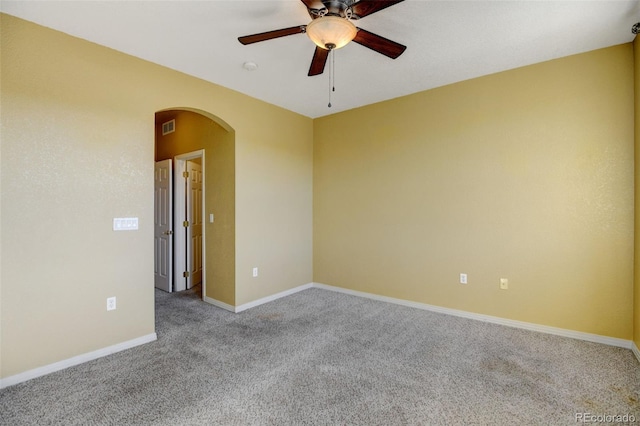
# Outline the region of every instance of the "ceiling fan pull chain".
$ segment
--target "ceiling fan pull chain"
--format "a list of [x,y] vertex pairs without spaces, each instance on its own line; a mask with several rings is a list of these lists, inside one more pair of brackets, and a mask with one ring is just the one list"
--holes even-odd
[[332,62],[331,66],[332,66],[331,70],[332,80],[332,91],[335,92],[335,50],[336,49],[332,50]]
[[331,57],[332,64],[329,77],[329,100],[328,107],[331,108],[332,106],[331,101],[332,95],[332,91],[335,91],[334,82],[333,83],[334,75],[334,68],[333,66],[334,62],[335,54],[333,49],[329,49],[329,53]]

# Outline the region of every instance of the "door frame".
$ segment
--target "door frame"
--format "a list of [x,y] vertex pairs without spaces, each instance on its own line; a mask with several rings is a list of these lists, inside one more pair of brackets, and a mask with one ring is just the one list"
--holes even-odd
[[185,184],[177,185],[177,179],[183,179],[183,173],[186,169],[186,161],[201,158],[201,163],[203,176],[202,199],[202,216],[203,220],[202,239],[202,299],[205,300],[206,290],[206,230],[205,211],[206,185],[205,150],[201,149],[187,153],[178,155],[174,157],[174,185],[173,189],[174,197],[174,276],[173,285],[174,291],[186,290],[186,283],[183,276],[183,272],[188,270],[188,266],[186,263],[186,244],[181,244],[177,241],[185,241],[187,234],[183,223],[186,219],[186,210],[177,208],[178,205],[183,205],[186,199]]

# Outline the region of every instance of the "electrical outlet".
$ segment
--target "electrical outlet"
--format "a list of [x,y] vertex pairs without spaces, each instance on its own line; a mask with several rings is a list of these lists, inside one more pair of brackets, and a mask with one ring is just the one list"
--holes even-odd
[[115,310],[116,308],[116,297],[111,297],[107,298],[107,311]]
[[257,277],[258,275],[258,269],[259,268],[255,267],[253,269],[253,277]]
[[463,273],[461,273],[460,276],[460,283],[463,284],[467,284],[467,274]]
[[508,290],[508,279],[504,278],[501,278],[500,281],[500,289],[504,290]]

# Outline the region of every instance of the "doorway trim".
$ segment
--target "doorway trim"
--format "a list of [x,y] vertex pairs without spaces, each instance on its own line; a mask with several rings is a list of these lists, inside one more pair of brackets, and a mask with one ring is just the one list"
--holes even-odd
[[[174,286],[174,290],[183,287],[176,285],[184,279],[183,272],[188,270],[188,265],[186,265],[186,245],[177,243],[177,241],[185,241],[187,234],[183,222],[187,220],[185,211],[176,207],[186,199],[185,185],[179,185],[174,182]],[[198,150],[174,156],[174,179],[182,179],[182,174],[186,169],[186,164],[188,160],[192,160],[197,158],[201,159],[203,177],[202,198],[202,214],[203,222],[205,222],[206,175],[205,160],[205,149]],[[206,226],[203,226],[202,233],[202,299],[205,300],[206,290]]]

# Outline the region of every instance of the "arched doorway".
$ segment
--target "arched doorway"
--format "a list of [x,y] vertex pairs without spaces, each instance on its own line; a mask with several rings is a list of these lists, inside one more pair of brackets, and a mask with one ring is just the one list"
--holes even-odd
[[[155,161],[170,164],[173,187],[180,189],[171,194],[180,196],[174,203],[172,211],[165,213],[171,215],[171,237],[164,244],[172,244],[174,248],[183,243],[185,250],[173,250],[174,253],[192,253],[190,257],[165,259],[173,268],[168,291],[197,287],[197,281],[201,281],[202,299],[215,304],[233,305],[235,301],[235,134],[232,128],[222,120],[206,112],[187,108],[161,110],[155,114]],[[201,204],[187,200],[193,188],[189,186],[194,175],[183,169],[186,164],[202,168]],[[159,240],[155,235],[156,275],[161,271],[168,272],[158,266],[161,257]],[[202,227],[200,249],[198,254],[197,233],[188,232],[197,227]],[[198,214],[176,222],[181,217],[182,207],[187,215],[189,210]],[[201,280],[198,275],[198,260],[201,268]],[[158,203],[157,189],[154,203]],[[186,229],[177,229],[182,223]],[[186,265],[185,270],[181,270],[181,265]],[[159,212],[156,205],[156,217]]]

